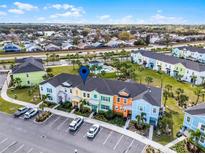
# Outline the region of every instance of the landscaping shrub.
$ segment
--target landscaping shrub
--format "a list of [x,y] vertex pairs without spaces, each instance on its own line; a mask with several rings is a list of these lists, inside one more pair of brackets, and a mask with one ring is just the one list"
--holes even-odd
[[46,120],[51,114],[52,113],[48,111],[44,111],[46,112],[43,112],[38,115],[37,114],[36,121],[38,122],[42,122]]

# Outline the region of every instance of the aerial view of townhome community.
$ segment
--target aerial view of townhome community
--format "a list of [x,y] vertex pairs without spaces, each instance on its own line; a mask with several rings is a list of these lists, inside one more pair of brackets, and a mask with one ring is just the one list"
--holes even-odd
[[0,0],[0,153],[7,153],[205,153],[205,11],[205,0],[188,0],[184,1],[168,0],[108,0],[44,0]]

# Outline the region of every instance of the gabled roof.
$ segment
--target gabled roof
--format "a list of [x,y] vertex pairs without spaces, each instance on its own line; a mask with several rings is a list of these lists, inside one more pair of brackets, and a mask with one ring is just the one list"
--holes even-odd
[[31,57],[29,58],[25,58],[21,60],[16,60],[21,63],[17,65],[12,69],[12,73],[14,74],[19,73],[34,72],[39,71],[44,71],[44,67],[43,66],[42,61],[41,61],[38,59],[36,59]]
[[177,57],[166,55],[161,53],[151,52],[153,51],[140,50],[136,50],[138,51],[133,51],[133,53],[139,53],[144,56],[147,57],[161,61],[165,62],[166,63],[172,64],[176,64],[180,63],[186,67],[186,68],[200,72],[205,71],[205,65],[200,63],[189,60],[177,58]]
[[[136,83],[131,82],[127,82],[116,80],[111,80],[99,78],[95,78],[89,77],[85,83],[84,85],[81,78],[81,76],[63,73],[61,74],[56,76],[51,78],[51,79],[44,81],[41,83],[40,84],[42,85],[46,83],[49,83],[55,87],[60,86],[58,85],[64,86],[66,81],[67,82],[72,86],[70,87],[76,87],[84,91],[88,91],[90,92],[95,90],[96,91],[102,94],[114,96],[115,95],[119,95],[119,92],[125,90],[129,93],[129,97],[133,98],[143,93],[148,93],[146,96],[143,98],[147,101],[153,105],[157,106],[161,106],[161,89],[159,88],[153,88],[151,92],[148,92],[148,88],[144,85]],[[156,98],[151,98],[153,97],[158,97]]]
[[203,48],[199,48],[188,46],[181,46],[183,47],[178,47],[178,49],[183,50],[188,50],[192,52],[205,53],[205,49]]
[[205,116],[205,103],[201,103],[199,104],[198,104],[195,106],[189,108],[185,110],[185,112],[190,114],[193,115],[201,115]]

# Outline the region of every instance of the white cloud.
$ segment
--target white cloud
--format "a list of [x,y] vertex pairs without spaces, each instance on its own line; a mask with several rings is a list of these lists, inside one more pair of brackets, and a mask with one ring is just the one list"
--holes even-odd
[[74,8],[74,6],[69,4],[55,4],[51,5],[51,8],[54,8],[58,10],[62,9],[66,10]]
[[23,11],[19,9],[9,9],[8,12],[16,14],[24,14],[24,11]]
[[43,17],[39,17],[38,16],[37,21],[43,21],[47,18]]
[[78,17],[82,16],[85,12],[82,8],[72,8],[67,11],[62,13],[58,13],[51,15],[50,14],[50,18],[66,17]]
[[156,15],[151,16],[151,20],[150,18],[151,23],[156,24],[181,24],[186,23],[186,20],[181,17],[173,16],[166,16],[159,13],[154,14]]
[[7,5],[3,4],[4,5],[0,5],[0,8],[7,8]]
[[31,4],[18,2],[14,2],[14,4],[18,9],[22,10],[31,11],[31,10],[38,9],[38,7]]
[[6,14],[6,12],[4,12],[0,11],[0,17],[3,16],[7,15]]
[[102,20],[106,20],[110,19],[110,15],[103,15],[98,17],[100,18],[98,19]]

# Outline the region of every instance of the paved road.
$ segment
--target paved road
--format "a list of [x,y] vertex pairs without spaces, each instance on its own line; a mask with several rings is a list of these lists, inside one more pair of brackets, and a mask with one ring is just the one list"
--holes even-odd
[[66,152],[64,153],[73,152],[76,148],[80,152],[103,152],[112,153],[116,152],[120,153],[124,152],[133,153],[142,152],[145,146],[146,145],[142,143],[127,136],[123,135],[111,130],[105,128],[101,128],[95,139],[91,140],[87,139],[86,134],[87,130],[90,128],[91,124],[87,123],[83,123],[83,124],[77,132],[72,133],[68,131],[68,125],[72,120],[72,119],[56,115],[54,115],[48,120],[42,124],[37,124],[33,122],[33,119],[26,121],[21,118],[14,119],[13,117],[0,113],[0,152],[38,152]]
[[2,73],[0,73],[0,89],[1,89],[6,79],[7,75],[8,74]]

